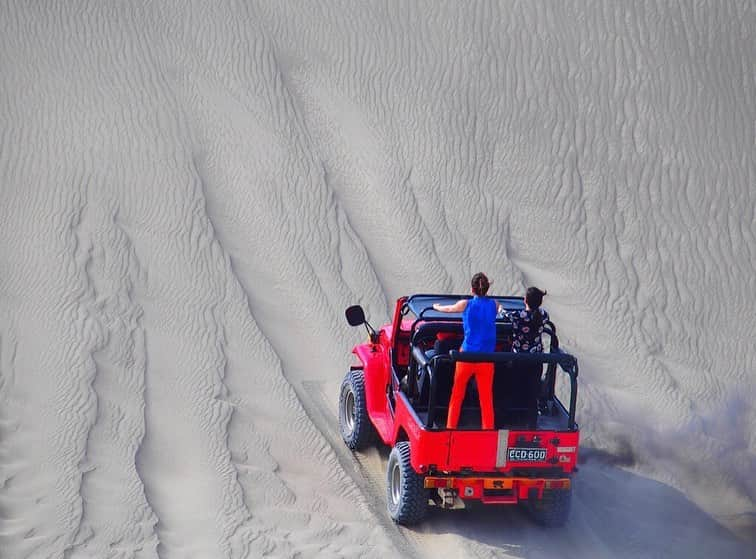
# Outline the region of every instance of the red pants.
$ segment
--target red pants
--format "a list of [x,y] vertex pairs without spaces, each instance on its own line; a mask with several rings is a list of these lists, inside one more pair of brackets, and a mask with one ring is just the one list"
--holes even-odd
[[494,429],[493,385],[494,367],[493,363],[478,363],[456,362],[454,381],[448,410],[447,429],[456,429],[467,385],[471,377],[475,376],[478,389],[482,420],[482,429]]

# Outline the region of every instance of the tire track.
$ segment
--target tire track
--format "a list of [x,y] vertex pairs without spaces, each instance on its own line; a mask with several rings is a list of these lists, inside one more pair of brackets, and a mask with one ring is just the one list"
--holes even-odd
[[[346,448],[338,433],[338,428],[330,412],[330,407],[324,400],[325,396],[322,391],[322,382],[314,381],[303,381],[299,386],[293,385],[310,421],[325,438],[338,459],[338,463],[360,490],[362,496],[361,505],[367,508],[375,522],[385,531],[402,557],[411,558],[426,557],[422,553],[417,541],[406,531],[400,528],[389,519],[385,511],[380,505],[385,505],[386,493],[370,481],[375,475],[360,458],[357,453],[353,453]],[[381,457],[385,460],[387,455]]]

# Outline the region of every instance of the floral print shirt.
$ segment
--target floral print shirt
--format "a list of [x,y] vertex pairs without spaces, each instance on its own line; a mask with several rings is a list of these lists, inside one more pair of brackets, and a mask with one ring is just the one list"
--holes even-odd
[[[507,313],[513,325],[513,336],[512,351],[520,353],[535,353],[543,351],[541,335],[543,331],[543,325],[549,318],[548,312],[539,307],[536,311],[526,310],[511,311]],[[537,329],[533,328],[531,324],[534,312],[540,312],[542,319],[541,326]]]

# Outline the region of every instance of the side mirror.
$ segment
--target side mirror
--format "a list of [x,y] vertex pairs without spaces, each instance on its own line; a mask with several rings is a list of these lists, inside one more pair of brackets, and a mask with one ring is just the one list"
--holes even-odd
[[346,309],[345,314],[347,321],[350,326],[358,326],[366,323],[364,311],[360,305],[354,305]]
[[358,326],[364,324],[368,333],[371,344],[377,344],[379,341],[379,335],[366,320],[365,317],[364,311],[360,305],[354,305],[346,309],[345,314],[348,323],[352,326]]

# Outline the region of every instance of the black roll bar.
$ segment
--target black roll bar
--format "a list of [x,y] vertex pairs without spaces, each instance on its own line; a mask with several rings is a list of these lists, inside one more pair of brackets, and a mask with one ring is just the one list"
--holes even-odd
[[433,372],[434,367],[428,367],[428,365],[442,359],[448,359],[452,362],[480,362],[548,364],[554,375],[557,364],[570,378],[570,401],[568,413],[568,429],[576,429],[575,419],[577,395],[577,379],[579,370],[577,359],[573,356],[557,348],[553,348],[551,353],[528,353],[496,352],[492,353],[451,351],[447,354],[439,354],[428,360],[423,351],[418,347],[413,347],[412,353],[419,367],[425,368],[429,377],[430,384],[428,408],[428,415],[426,427],[432,426],[435,419],[435,406],[436,378]]
[[534,363],[554,363],[558,364],[566,371],[574,366],[576,359],[571,355],[560,350],[553,353],[525,353],[503,352],[462,352],[455,350],[449,351],[449,356],[453,362],[493,362]]
[[442,323],[442,322],[463,324],[460,318],[456,316],[440,316],[429,318],[425,316],[425,312],[429,310],[435,310],[431,307],[425,307],[411,324],[410,331],[414,333],[418,324],[422,322],[437,322]]
[[[459,317],[445,316],[424,317],[425,312],[433,307],[424,307],[410,327],[410,341],[412,349],[412,355],[420,368],[426,369],[430,381],[429,400],[429,410],[426,427],[432,426],[435,416],[436,376],[434,372],[436,362],[446,358],[454,362],[498,362],[547,364],[543,396],[551,400],[555,397],[554,393],[557,365],[569,376],[571,386],[568,425],[569,429],[576,429],[575,416],[576,411],[578,364],[576,358],[560,349],[556,326],[549,320],[544,323],[543,333],[550,337],[550,347],[548,353],[523,353],[503,352],[481,353],[451,351],[447,354],[437,354],[429,360],[424,353],[415,343],[414,337],[418,323],[425,322],[462,324]],[[409,298],[403,305],[402,313],[407,314],[410,309],[408,303],[416,298],[443,297],[435,294],[418,294]],[[470,295],[443,295],[446,298],[470,298]],[[512,323],[509,319],[497,319],[497,325]],[[491,297],[501,299],[522,300],[518,297]]]
[[[405,303],[407,304],[416,299],[434,298],[461,299],[469,299],[473,297],[473,295],[469,293],[465,294],[454,294],[424,293],[410,295]],[[509,295],[505,296],[493,295],[487,295],[487,297],[494,299],[499,299],[515,301],[523,301],[523,296],[513,296]]]
[[502,352],[485,353],[479,352],[461,352],[453,350],[448,353],[452,362],[465,362],[524,363],[558,365],[570,378],[570,398],[568,428],[575,429],[575,419],[577,392],[578,362],[576,358],[558,348],[553,348],[550,353],[524,353]]

